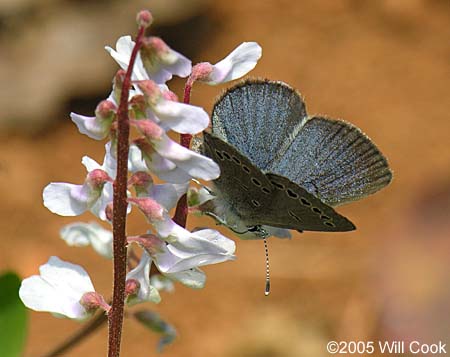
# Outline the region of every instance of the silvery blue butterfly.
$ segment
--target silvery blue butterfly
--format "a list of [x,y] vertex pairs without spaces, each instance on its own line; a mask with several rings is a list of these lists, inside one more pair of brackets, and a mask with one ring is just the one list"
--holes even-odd
[[203,138],[203,153],[214,160],[220,167],[221,175],[214,182],[214,216],[238,233],[252,233],[259,237],[265,237],[283,229],[292,229],[300,231],[327,231],[331,232],[350,231],[356,229],[352,222],[335,211],[332,207],[360,199],[379,190],[390,183],[392,175],[386,159],[372,141],[358,128],[347,122],[320,116],[308,116],[304,102],[299,94],[285,83],[265,80],[247,80],[229,89],[218,99],[213,108],[211,133],[205,132]]

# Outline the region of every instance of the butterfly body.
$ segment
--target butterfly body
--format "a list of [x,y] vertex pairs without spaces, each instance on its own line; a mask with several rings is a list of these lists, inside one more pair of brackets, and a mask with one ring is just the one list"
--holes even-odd
[[241,229],[262,226],[311,231],[348,231],[356,228],[352,223],[334,210],[332,206],[356,200],[377,191],[389,183],[392,177],[386,160],[369,138],[357,128],[347,122],[321,117],[307,117],[304,101],[297,92],[284,83],[267,81],[247,81],[228,90],[215,104],[212,117],[212,133],[204,133],[203,152],[217,163],[221,170],[221,175],[214,183],[216,195],[216,210],[219,216],[226,217],[227,222]]

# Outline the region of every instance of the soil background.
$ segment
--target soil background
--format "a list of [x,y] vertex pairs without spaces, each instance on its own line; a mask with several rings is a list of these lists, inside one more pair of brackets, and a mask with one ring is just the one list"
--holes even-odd
[[[347,119],[368,134],[388,158],[395,175],[392,184],[377,194],[337,209],[359,227],[353,232],[336,234],[312,233],[294,234],[292,240],[269,240],[272,287],[271,296],[264,297],[264,249],[262,241],[237,241],[237,261],[206,267],[207,279],[206,288],[194,291],[178,284],[174,293],[163,293],[161,304],[150,307],[176,328],[179,335],[162,356],[261,357],[326,356],[327,341],[412,341],[450,343],[450,155],[449,142],[450,120],[449,59],[450,9],[446,1],[429,0],[331,1],[256,1],[219,0],[195,2],[171,1],[158,9],[154,33],[161,35],[171,46],[196,61],[217,62],[243,41],[256,41],[263,47],[263,55],[251,76],[285,81],[302,92],[309,112]],[[152,2],[130,2],[123,11],[120,2],[45,1],[30,13],[25,5],[15,12],[1,6],[1,91],[3,99],[0,109],[2,126],[0,146],[0,270],[14,270],[24,277],[34,275],[51,254],[80,265],[88,271],[98,292],[110,296],[111,262],[100,259],[91,249],[68,248],[57,234],[61,226],[79,219],[58,217],[42,207],[42,189],[50,182],[82,182],[85,172],[79,160],[86,154],[101,162],[105,145],[79,134],[69,117],[70,110],[90,116],[99,100],[107,96],[116,67],[102,47],[122,35],[135,32],[134,13],[142,7],[152,8]],[[46,313],[30,312],[30,323],[25,356],[41,356],[81,327],[77,322],[55,318]],[[125,320],[122,356],[153,356],[159,337],[130,319]],[[107,330],[103,327],[64,356],[105,356]],[[226,86],[210,87],[199,84],[194,88],[192,103],[210,110],[215,99]],[[133,213],[129,225],[130,234],[146,230],[144,218]],[[190,218],[189,227],[213,225],[210,219]],[[170,82],[171,89],[182,96],[183,80]],[[80,220],[92,220],[86,213]]]

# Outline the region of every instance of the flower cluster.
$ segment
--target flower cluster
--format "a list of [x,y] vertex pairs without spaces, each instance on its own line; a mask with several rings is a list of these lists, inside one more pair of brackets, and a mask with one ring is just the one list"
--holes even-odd
[[[192,66],[191,61],[156,37],[143,37],[131,74],[132,85],[128,98],[128,121],[134,133],[129,143],[127,196],[128,214],[135,206],[151,225],[145,233],[127,236],[130,268],[126,276],[125,301],[129,305],[150,301],[156,303],[161,301],[160,290],[173,291],[173,282],[177,281],[192,288],[203,288],[206,274],[198,267],[234,259],[235,243],[212,229],[202,229],[190,232],[171,218],[169,212],[186,192],[192,179],[213,180],[220,175],[219,167],[214,161],[177,143],[169,137],[168,132],[195,135],[209,126],[209,115],[201,108],[179,100],[166,84],[173,76],[188,77],[186,86],[190,89],[196,80],[213,85],[240,78],[253,68],[262,54],[258,44],[251,42],[241,44],[224,59],[214,65],[205,62]],[[85,155],[81,161],[87,171],[85,181],[79,184],[57,182],[49,184],[43,191],[43,204],[51,211],[62,216],[78,216],[88,210],[106,224],[114,225],[113,200],[118,163],[118,129],[120,99],[135,43],[130,36],[123,36],[117,42],[115,48],[105,47],[121,68],[114,77],[112,91],[108,98],[99,103],[93,117],[72,113],[71,118],[81,133],[95,140],[107,140],[102,165]],[[95,290],[88,273],[81,267],[52,256],[48,262],[40,267],[40,275],[29,277],[22,282],[20,296],[25,305],[37,311],[45,311],[77,320],[87,319],[98,307],[108,312],[110,307]],[[114,257],[112,232],[97,223],[75,222],[64,227],[60,232],[61,238],[71,246],[91,246],[102,257],[109,259]],[[167,182],[160,184],[154,183],[154,177]]]

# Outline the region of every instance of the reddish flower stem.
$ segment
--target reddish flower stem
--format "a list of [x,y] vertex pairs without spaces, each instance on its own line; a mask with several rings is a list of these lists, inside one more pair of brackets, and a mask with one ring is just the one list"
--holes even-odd
[[113,268],[114,272],[113,283],[113,296],[111,308],[108,315],[108,357],[118,357],[120,353],[121,338],[124,310],[125,288],[125,283],[127,268],[126,214],[127,212],[127,191],[128,169],[129,135],[128,100],[131,83],[131,76],[135,60],[140,47],[142,43],[145,27],[141,26],[136,37],[135,43],[123,84],[117,116],[118,116],[117,145],[117,173],[114,185],[113,208]]
[[[176,210],[173,218],[174,222],[183,227],[186,227],[188,211],[187,200],[187,194],[183,194],[185,195],[181,196],[177,204]],[[184,96],[183,101],[185,104],[189,104],[190,100],[192,84],[189,78],[184,89]],[[192,137],[192,135],[188,134],[181,134],[180,139],[180,144],[184,147],[189,148]]]

